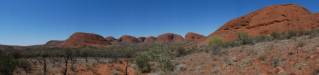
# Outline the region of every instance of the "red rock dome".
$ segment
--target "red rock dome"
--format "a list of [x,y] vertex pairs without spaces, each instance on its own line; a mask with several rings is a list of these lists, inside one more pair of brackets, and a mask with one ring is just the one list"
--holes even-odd
[[284,32],[292,30],[307,30],[311,29],[318,28],[319,24],[319,23],[314,20],[314,16],[308,10],[301,6],[293,4],[284,4],[282,5],[277,5],[269,6],[246,15],[230,21],[220,28],[215,32],[210,35],[210,37],[214,36],[218,36],[222,38],[227,41],[233,40],[237,38],[237,34],[238,32],[242,32],[246,33],[250,36],[255,37],[253,36],[264,35],[268,35],[274,32]]
[[120,37],[119,41],[125,43],[138,43],[139,41],[136,37],[128,35],[124,35]]
[[192,32],[190,32],[185,35],[185,40],[195,42],[201,42],[207,39],[206,38],[206,37],[202,35]]
[[155,42],[157,38],[153,36],[150,36],[145,38],[144,43],[154,43]]
[[171,33],[166,33],[159,35],[157,38],[157,42],[162,43],[176,42],[180,42],[184,40],[185,39],[181,36],[177,34]]
[[109,37],[105,37],[105,40],[110,41],[116,41],[117,39],[111,36],[107,36]]
[[110,44],[110,42],[106,40],[101,36],[96,34],[90,33],[77,32],[73,34],[63,43],[63,47],[69,47],[76,48],[88,46],[93,47],[105,47],[105,46]]

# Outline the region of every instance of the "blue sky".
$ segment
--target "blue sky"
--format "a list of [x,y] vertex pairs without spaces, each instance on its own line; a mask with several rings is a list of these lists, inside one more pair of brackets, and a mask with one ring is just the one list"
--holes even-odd
[[149,36],[151,35],[156,36],[163,33],[172,32],[183,35],[188,32],[196,32],[202,34],[207,35],[215,30],[226,22],[232,19],[246,14],[257,9],[267,6],[275,4],[295,3],[303,6],[313,12],[319,12],[319,0],[0,0],[0,44],[15,45],[29,45],[42,44],[50,40],[63,40],[69,37],[73,32],[85,32],[96,33],[105,36],[113,36],[118,37],[125,34],[129,34],[135,36]]

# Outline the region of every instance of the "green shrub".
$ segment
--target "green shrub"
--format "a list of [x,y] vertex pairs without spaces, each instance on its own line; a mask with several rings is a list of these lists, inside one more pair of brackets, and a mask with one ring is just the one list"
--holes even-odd
[[281,39],[282,38],[281,34],[277,32],[274,32],[270,35],[275,39]]
[[174,52],[174,48],[170,47],[172,46],[166,45],[154,45],[151,47],[146,51],[141,53],[136,56],[135,61],[139,68],[143,72],[147,72],[151,71],[150,65],[151,67],[152,65],[148,64],[151,62],[155,62],[159,64],[159,66],[155,66],[161,68],[162,71],[171,71],[175,68],[174,67],[171,61],[173,58],[174,57],[176,56]]
[[147,54],[142,54],[138,56],[135,58],[135,61],[137,65],[141,72],[146,73],[150,72],[151,70],[151,65],[149,64],[150,60],[151,59],[147,56],[145,55]]
[[278,40],[289,39],[293,37],[304,35],[303,31],[289,31],[287,32],[273,32],[271,35],[273,38]]
[[319,29],[313,29],[315,30],[308,31],[309,35],[310,38],[317,37],[319,36]]
[[254,38],[249,37],[247,33],[242,32],[238,32],[240,33],[237,33],[237,39],[233,41],[223,43],[222,47],[225,48],[238,46],[243,45],[250,44],[254,44],[255,43]]
[[254,43],[263,42],[268,41],[272,41],[273,39],[273,37],[265,35],[263,36],[258,36],[254,38],[253,39]]
[[237,41],[241,44],[253,44],[253,42],[252,38],[249,37],[247,33],[243,32],[239,32],[238,34],[237,32],[238,38],[239,39],[235,41]]
[[0,52],[0,75],[12,75],[12,73],[14,70],[17,64],[17,60],[12,56],[2,52]]
[[223,39],[219,38],[221,37],[214,36],[212,37],[211,37],[208,44],[210,45],[208,46],[223,46],[223,43],[224,45]]

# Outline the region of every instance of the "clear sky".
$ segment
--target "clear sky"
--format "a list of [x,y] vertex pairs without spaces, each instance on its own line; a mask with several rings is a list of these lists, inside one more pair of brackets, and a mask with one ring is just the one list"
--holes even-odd
[[85,32],[96,33],[105,36],[111,36],[118,37],[125,34],[129,34],[135,36],[148,36],[152,35],[155,36],[167,32],[174,32],[183,35],[188,32],[195,32],[206,35],[214,31],[226,22],[232,19],[246,14],[257,9],[270,5],[277,4],[293,3],[301,5],[313,12],[319,12],[319,0],[0,0],[0,44],[15,45],[29,45],[42,44],[50,40],[63,40],[69,37],[73,32]]

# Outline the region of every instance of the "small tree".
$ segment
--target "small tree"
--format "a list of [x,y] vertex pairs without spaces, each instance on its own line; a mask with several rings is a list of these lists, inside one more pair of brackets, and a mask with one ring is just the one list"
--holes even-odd
[[223,41],[220,37],[214,36],[211,38],[210,38],[209,42],[209,46],[223,46],[224,42]]
[[149,57],[147,55],[143,54],[139,55],[135,58],[135,61],[138,67],[141,71],[141,72],[146,73],[151,71],[151,65],[148,63],[151,61]]
[[238,40],[237,41],[241,44],[253,44],[253,40],[249,37],[247,33],[243,32],[239,32],[238,34],[237,32],[238,38]]
[[209,43],[209,45],[212,49],[212,54],[217,55],[219,55],[221,51],[221,48],[226,46],[225,45],[225,44],[222,39],[216,36],[212,36],[214,37],[210,38]]

